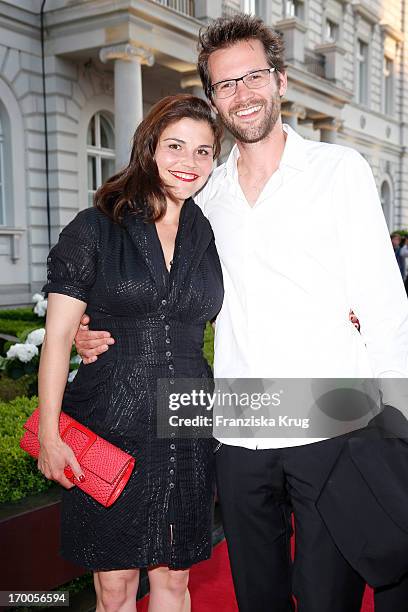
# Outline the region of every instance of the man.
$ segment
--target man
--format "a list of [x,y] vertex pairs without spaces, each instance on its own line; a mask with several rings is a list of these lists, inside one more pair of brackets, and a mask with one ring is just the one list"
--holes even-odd
[[[291,377],[368,377],[407,376],[408,309],[400,275],[394,259],[371,171],[361,156],[352,149],[305,140],[281,121],[280,101],[287,87],[281,38],[256,18],[240,15],[228,20],[216,20],[200,35],[198,68],[207,97],[237,142],[226,163],[218,168],[196,200],[212,223],[223,268],[225,297],[216,325],[214,370],[216,378]],[[307,612],[353,612],[359,610],[365,584],[336,547],[315,507],[317,496],[341,450],[344,440],[226,438],[217,453],[217,482],[237,599],[241,612],[286,612],[293,608],[292,591],[298,600],[298,609]],[[408,580],[375,597],[378,612],[402,612],[407,609]],[[286,236],[297,224],[305,237],[301,255],[303,265],[288,252]],[[292,577],[289,551],[291,507],[294,511],[296,530],[296,555]],[[94,359],[100,349],[83,350],[114,341],[97,339],[81,343],[81,353]],[[361,233],[374,237],[375,253],[361,248]],[[361,321],[362,336],[347,318],[351,307]]]
[[390,236],[396,259],[399,268],[403,279],[405,279],[406,274],[405,273],[405,259],[408,255],[408,251],[407,247],[403,242],[401,235],[397,232],[393,232]]

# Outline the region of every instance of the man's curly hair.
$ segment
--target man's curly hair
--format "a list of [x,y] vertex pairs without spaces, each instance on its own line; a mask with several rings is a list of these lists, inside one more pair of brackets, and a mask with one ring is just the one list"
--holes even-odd
[[[210,101],[212,98],[211,81],[208,69],[208,58],[214,51],[232,46],[238,42],[250,40],[259,40],[263,45],[269,66],[275,67],[277,72],[282,74],[285,70],[284,57],[284,43],[281,35],[271,29],[259,18],[246,14],[240,13],[231,18],[216,18],[208,27],[200,29],[198,44],[198,62],[197,66],[205,94]],[[275,77],[279,81],[279,76],[276,72]]]

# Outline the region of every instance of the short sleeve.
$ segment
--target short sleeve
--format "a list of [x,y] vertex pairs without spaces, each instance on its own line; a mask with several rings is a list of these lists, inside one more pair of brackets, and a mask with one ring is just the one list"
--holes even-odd
[[47,261],[47,282],[42,289],[45,294],[54,293],[64,294],[87,303],[90,291],[95,282],[97,266],[98,221],[96,215],[96,209],[87,209],[79,213],[70,224],[65,227],[61,233],[58,242],[50,251]]

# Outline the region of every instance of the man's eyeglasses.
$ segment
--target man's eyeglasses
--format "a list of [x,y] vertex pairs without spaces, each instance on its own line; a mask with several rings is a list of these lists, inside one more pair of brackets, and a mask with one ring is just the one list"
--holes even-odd
[[277,69],[273,67],[271,68],[263,69],[249,72],[241,77],[235,79],[231,79],[218,82],[211,85],[211,90],[215,98],[221,99],[229,97],[235,94],[238,82],[241,81],[250,89],[258,89],[270,83],[270,74]]

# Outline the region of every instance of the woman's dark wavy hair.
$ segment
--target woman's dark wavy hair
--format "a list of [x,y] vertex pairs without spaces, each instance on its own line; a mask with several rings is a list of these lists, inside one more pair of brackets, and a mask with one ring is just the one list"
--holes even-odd
[[211,113],[210,107],[204,100],[189,94],[180,94],[165,97],[154,105],[148,114],[138,126],[133,138],[133,143],[129,165],[108,179],[96,192],[94,200],[94,205],[117,223],[121,222],[126,209],[141,215],[146,222],[153,222],[159,219],[165,214],[167,206],[166,197],[172,198],[171,192],[161,179],[154,157],[157,145],[163,130],[173,123],[185,118],[206,122],[210,127],[214,135],[214,143],[213,158],[218,157],[221,147],[222,127]]
[[239,42],[250,40],[259,40],[263,45],[269,67],[276,67],[275,78],[279,81],[279,73],[285,72],[284,55],[284,43],[281,35],[267,26],[261,19],[251,15],[240,13],[230,18],[216,18],[208,27],[200,29],[198,44],[198,62],[197,66],[205,94],[209,100],[212,100],[211,80],[208,69],[208,60],[210,55],[217,50],[229,47]]

